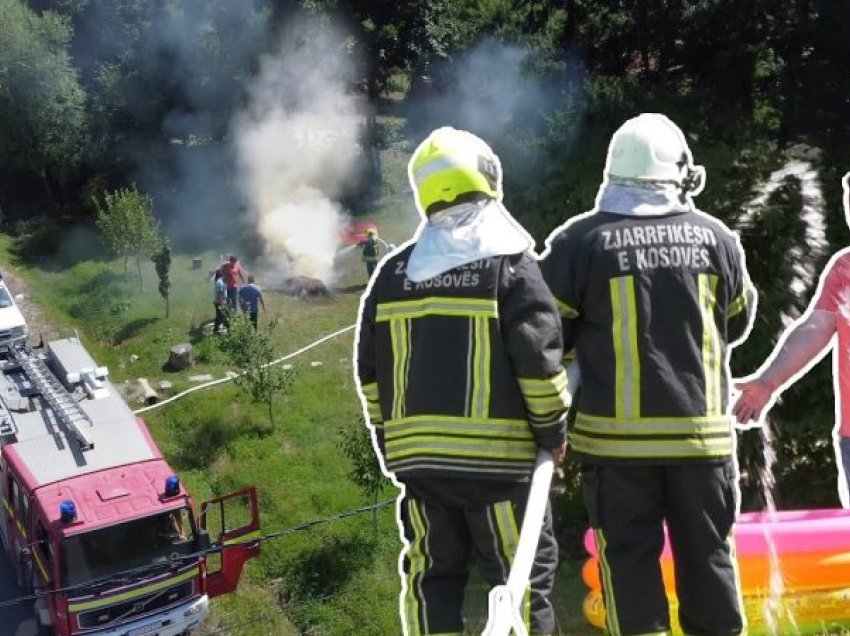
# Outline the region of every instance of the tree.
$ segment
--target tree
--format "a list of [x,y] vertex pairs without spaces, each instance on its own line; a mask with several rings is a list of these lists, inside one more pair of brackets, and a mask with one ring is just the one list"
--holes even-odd
[[115,254],[123,258],[125,272],[127,274],[129,259],[133,258],[137,265],[139,285],[143,289],[141,263],[143,258],[150,257],[162,242],[157,221],[152,214],[153,202],[152,197],[139,192],[135,186],[127,188],[105,193],[102,201],[94,200],[98,210],[96,223],[108,248]]
[[[339,437],[339,446],[344,455],[351,461],[352,465],[348,473],[349,479],[361,489],[365,503],[373,505],[377,502],[378,496],[386,484],[386,478],[383,474],[373,448],[370,433],[366,426],[362,414],[351,425],[340,430]],[[376,537],[378,532],[377,517],[377,510],[373,510],[373,526]]]
[[85,94],[79,83],[68,53],[72,30],[69,19],[53,12],[34,13],[20,0],[0,0],[0,129],[0,176],[10,177],[14,171],[28,172],[40,178],[48,199],[55,207],[56,203],[48,172],[52,170],[63,175],[75,167],[85,147],[88,120],[85,110]]
[[168,318],[170,313],[170,308],[169,295],[171,283],[169,277],[171,262],[171,250],[167,237],[163,237],[160,248],[153,253],[151,257],[154,263],[158,278],[158,290],[161,296],[165,300],[166,306],[166,318]]
[[234,378],[234,383],[256,403],[266,404],[270,426],[275,424],[273,406],[275,396],[286,389],[294,379],[294,371],[272,364],[275,354],[272,336],[277,325],[276,320],[271,320],[261,329],[254,329],[247,315],[243,314],[231,318],[228,332],[220,337],[219,346],[239,371],[239,375]]

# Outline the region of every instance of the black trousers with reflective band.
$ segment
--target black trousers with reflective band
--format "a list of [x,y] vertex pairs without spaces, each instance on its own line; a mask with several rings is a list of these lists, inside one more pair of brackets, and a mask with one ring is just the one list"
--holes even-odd
[[[464,628],[462,612],[465,590],[472,564],[476,563],[483,577],[491,587],[506,583],[517,545],[528,492],[528,484],[492,482],[452,482],[448,480],[420,480],[414,484],[409,483],[400,510],[404,535],[409,545],[403,551],[401,614],[407,636],[461,634]],[[552,529],[551,511],[547,508],[543,529],[522,610],[530,634],[552,634],[555,628],[554,612],[549,600],[557,564],[557,545]]]
[[731,460],[725,463],[688,463],[669,465],[583,464],[582,483],[584,498],[599,549],[600,573],[606,610],[606,627],[611,635],[661,634],[670,629],[670,618],[659,559],[664,545],[663,520],[667,522],[673,556],[681,628],[688,635],[730,635],[742,633],[743,623],[739,576],[730,536],[737,509],[735,467]]

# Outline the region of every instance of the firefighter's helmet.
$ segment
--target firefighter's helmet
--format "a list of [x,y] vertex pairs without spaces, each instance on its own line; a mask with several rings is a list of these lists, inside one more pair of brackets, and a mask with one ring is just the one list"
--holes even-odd
[[411,158],[408,168],[409,178],[420,209],[427,214],[435,204],[452,204],[461,196],[474,193],[480,193],[495,199],[500,199],[502,191],[501,183],[502,179],[501,167],[498,157],[484,141],[471,133],[449,127],[443,127],[433,131],[419,146]]
[[605,171],[607,177],[628,181],[675,184],[691,194],[698,194],[704,185],[705,171],[703,167],[694,165],[692,155],[684,135],[677,125],[664,115],[655,113],[644,113],[625,122],[614,134],[609,147]]
[[368,237],[373,238],[377,236],[377,232],[375,228],[371,228],[367,229],[366,234]]

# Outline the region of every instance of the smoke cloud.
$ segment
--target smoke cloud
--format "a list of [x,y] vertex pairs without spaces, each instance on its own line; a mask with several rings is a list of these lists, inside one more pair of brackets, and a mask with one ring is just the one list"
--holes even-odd
[[338,199],[356,177],[362,151],[359,142],[364,106],[352,87],[353,70],[351,58],[343,48],[344,38],[331,27],[304,18],[290,22],[275,53],[261,57],[259,71],[249,86],[249,103],[234,119],[231,132],[236,144],[240,182],[249,203],[249,212],[265,245],[265,263],[275,274],[311,276],[332,283],[334,257],[346,217]]

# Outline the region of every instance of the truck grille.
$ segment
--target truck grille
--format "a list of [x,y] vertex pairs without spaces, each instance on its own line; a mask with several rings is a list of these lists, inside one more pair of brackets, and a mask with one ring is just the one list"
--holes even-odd
[[148,595],[140,596],[131,600],[85,612],[78,615],[79,624],[81,629],[90,629],[100,627],[115,621],[123,621],[129,619],[134,619],[167,607],[191,596],[193,591],[193,581],[189,580],[169,588]]

